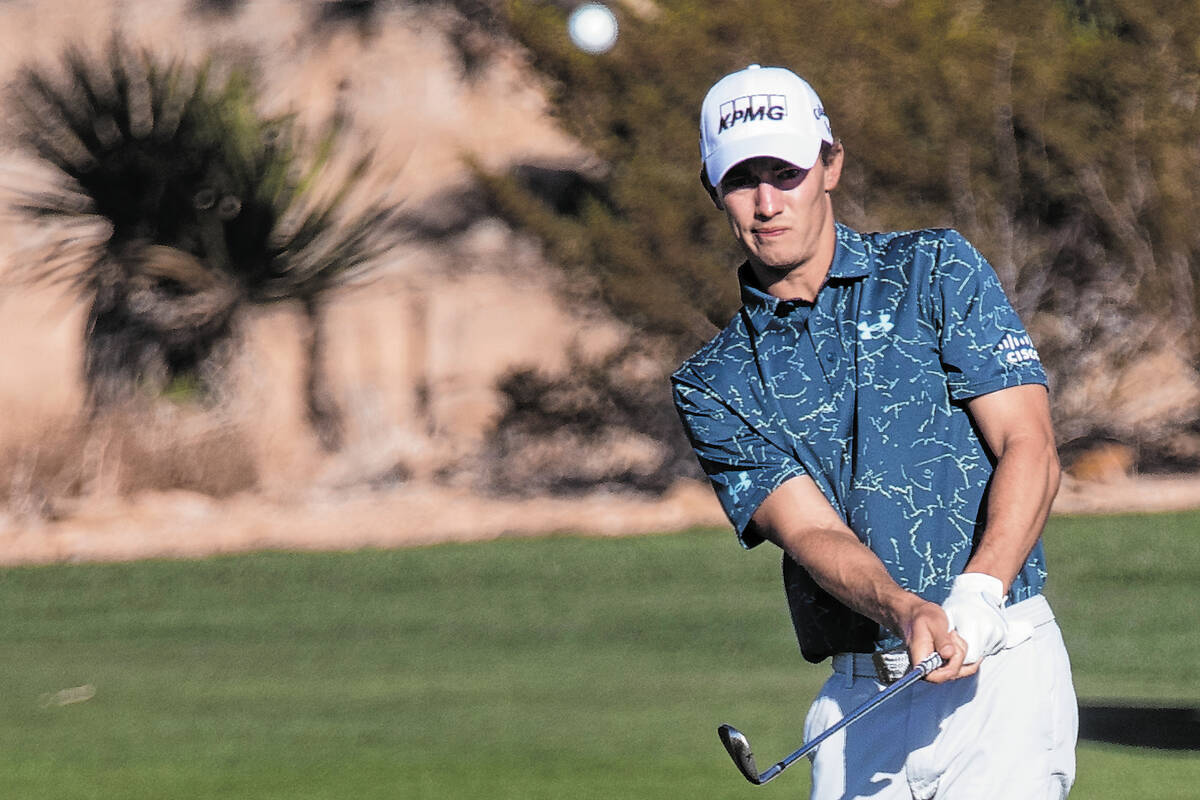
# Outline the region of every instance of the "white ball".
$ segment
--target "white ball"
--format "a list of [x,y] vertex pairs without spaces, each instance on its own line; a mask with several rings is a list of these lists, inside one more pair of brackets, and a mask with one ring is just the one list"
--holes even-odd
[[568,32],[573,43],[582,50],[588,53],[596,54],[605,52],[612,48],[618,38],[618,25],[616,17],[608,7],[599,3],[585,3],[574,10],[568,20]]

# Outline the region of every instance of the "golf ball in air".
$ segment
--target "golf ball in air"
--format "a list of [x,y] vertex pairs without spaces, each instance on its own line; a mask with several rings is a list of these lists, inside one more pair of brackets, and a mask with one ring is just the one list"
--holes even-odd
[[618,38],[618,25],[616,17],[607,6],[597,3],[586,3],[575,9],[570,16],[568,22],[568,32],[573,43],[583,51],[594,54],[605,52],[612,48]]

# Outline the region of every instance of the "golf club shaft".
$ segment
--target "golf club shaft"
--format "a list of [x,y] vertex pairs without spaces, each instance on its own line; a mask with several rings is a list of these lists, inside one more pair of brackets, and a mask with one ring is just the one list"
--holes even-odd
[[918,681],[943,664],[943,660],[938,653],[934,652],[894,683],[878,693],[850,712],[832,726],[794,752],[759,774],[757,784],[761,785],[772,779],[798,759],[809,753],[830,736],[843,729],[907,687]]

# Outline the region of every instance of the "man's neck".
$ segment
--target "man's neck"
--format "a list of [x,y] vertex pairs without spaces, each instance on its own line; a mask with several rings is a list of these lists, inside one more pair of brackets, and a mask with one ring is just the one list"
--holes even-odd
[[820,249],[812,258],[797,264],[781,267],[768,266],[751,258],[749,264],[757,285],[765,292],[781,300],[801,300],[810,303],[814,302],[819,291],[824,285],[831,267],[836,249],[836,233],[832,226],[828,235],[823,237]]

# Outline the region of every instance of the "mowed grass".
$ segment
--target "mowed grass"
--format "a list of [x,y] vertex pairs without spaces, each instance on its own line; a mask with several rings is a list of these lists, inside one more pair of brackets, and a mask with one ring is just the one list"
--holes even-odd
[[[1054,608],[1071,656],[1076,690],[1081,704],[1120,701],[1149,705],[1200,705],[1200,623],[1197,618],[1200,598],[1200,512],[1172,514],[1053,517],[1044,537],[1051,576],[1046,593]],[[1115,798],[1196,798],[1200,784],[1200,751],[1160,751],[1084,742],[1078,748],[1078,776],[1072,799]]]
[[[807,796],[807,768],[801,763],[766,787],[754,789],[733,768],[714,734],[718,722],[732,721],[751,735],[763,767],[800,745],[801,717],[828,668],[805,664],[796,651],[780,589],[778,556],[765,547],[743,554],[726,531],[617,539],[566,537],[337,554],[262,554],[195,561],[21,568],[0,571],[0,797],[36,800],[180,798],[723,798]],[[1054,519],[1046,537],[1053,576],[1049,591],[1072,651],[1080,699],[1200,702],[1194,587],[1200,584],[1200,514]],[[1200,781],[1200,755],[1082,743],[1076,798],[1192,798]]]

